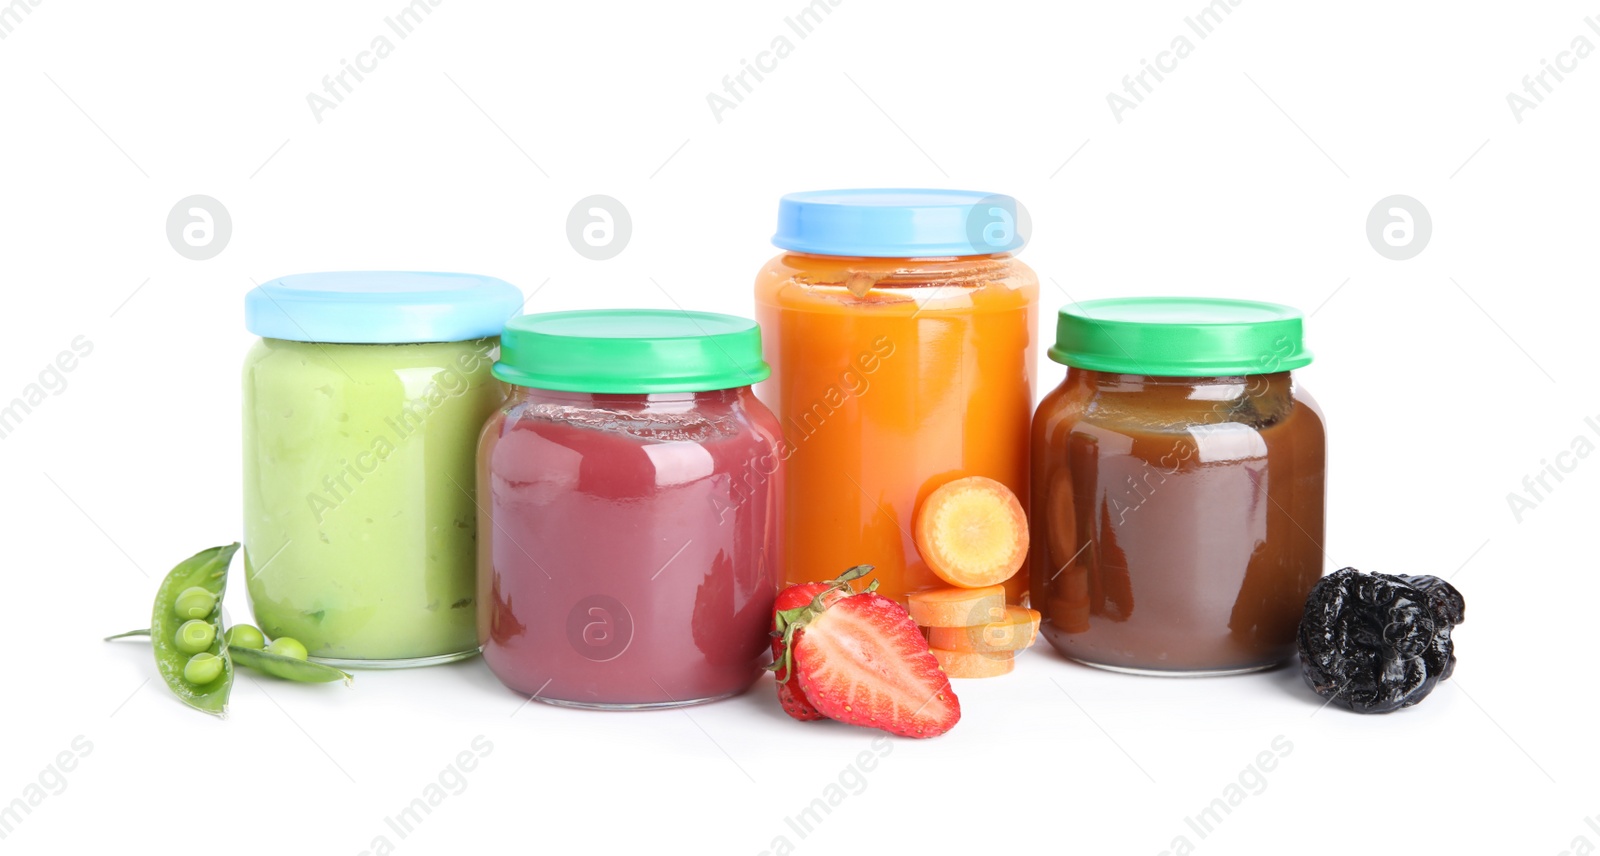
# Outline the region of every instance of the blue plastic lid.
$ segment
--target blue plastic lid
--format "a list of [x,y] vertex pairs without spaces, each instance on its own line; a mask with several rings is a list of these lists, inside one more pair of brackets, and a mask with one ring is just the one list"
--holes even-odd
[[310,342],[380,344],[463,341],[499,335],[507,319],[521,312],[524,299],[519,289],[497,278],[460,273],[349,271],[291,275],[261,284],[246,294],[246,329],[261,337]]
[[969,191],[925,189],[848,189],[791,193],[780,198],[777,230],[772,242],[781,249],[822,255],[908,258],[986,255],[1014,251],[1025,243],[1016,200],[1010,196]]

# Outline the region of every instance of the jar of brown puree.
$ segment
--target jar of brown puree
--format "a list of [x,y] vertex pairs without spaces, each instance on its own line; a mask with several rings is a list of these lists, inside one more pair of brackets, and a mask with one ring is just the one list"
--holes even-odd
[[1133,298],[1090,301],[1061,308],[1052,360],[1069,366],[1064,382],[1044,398],[1035,415],[1032,436],[1031,602],[1043,614],[1042,631],[1059,653],[1086,664],[1117,671],[1172,675],[1220,675],[1269,668],[1292,656],[1297,623],[1310,589],[1322,574],[1326,453],[1324,420],[1315,402],[1289,373],[1312,361],[1303,343],[1301,313],[1287,306],[1235,300],[1184,298]]

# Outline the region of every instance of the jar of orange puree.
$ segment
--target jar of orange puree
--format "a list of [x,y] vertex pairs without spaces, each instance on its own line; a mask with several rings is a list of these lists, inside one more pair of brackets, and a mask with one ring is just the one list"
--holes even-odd
[[[1026,503],[1030,422],[1034,391],[1038,287],[1036,274],[1011,254],[1023,245],[1014,198],[974,192],[918,189],[860,189],[794,193],[781,198],[775,244],[784,251],[765,266],[756,279],[755,298],[771,377],[757,392],[784,425],[787,475],[783,569],[790,583],[829,580],[854,565],[872,564],[883,595],[903,600],[908,593],[946,586],[923,561],[912,533],[919,504],[941,485],[979,475],[1002,483]],[[1016,602],[1027,588],[1028,572],[1024,565],[1006,584],[1009,599]]]

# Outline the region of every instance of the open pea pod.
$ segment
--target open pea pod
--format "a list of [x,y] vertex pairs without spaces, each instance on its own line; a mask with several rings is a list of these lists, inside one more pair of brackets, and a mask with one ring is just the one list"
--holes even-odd
[[[333,667],[317,662],[297,659],[259,649],[228,646],[228,656],[234,665],[247,667],[274,677],[299,683],[324,683],[342,680],[348,686],[353,684],[353,675]],[[105,642],[128,638],[147,638],[152,635],[150,629],[137,629],[106,637]]]
[[[215,715],[225,715],[233,678],[233,668],[222,633],[221,610],[230,564],[240,545],[234,544],[204,550],[181,562],[169,572],[162,582],[153,604],[150,629],[151,641],[158,670],[171,691],[190,707]],[[180,649],[177,640],[178,629],[188,620],[202,620],[211,623],[214,632],[212,641],[206,650],[192,654]],[[221,669],[210,679],[198,684],[184,674],[192,658],[205,653],[220,659]],[[212,599],[209,611],[202,615],[179,614],[180,597],[193,588],[199,588],[210,594]],[[184,606],[191,606],[194,598],[187,597]]]
[[353,676],[336,668],[323,664],[281,655],[261,649],[234,647],[229,649],[231,657],[235,663],[278,678],[302,683],[322,683],[342,680],[349,686],[353,681]]

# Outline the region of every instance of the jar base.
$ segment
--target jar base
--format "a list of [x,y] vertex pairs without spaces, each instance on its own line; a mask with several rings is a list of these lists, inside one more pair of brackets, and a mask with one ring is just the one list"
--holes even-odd
[[1271,663],[1234,668],[1202,670],[1170,670],[1150,669],[1112,665],[1094,662],[1069,655],[1065,655],[1071,661],[1094,668],[1115,673],[1151,677],[1178,678],[1196,678],[1219,677],[1248,674],[1277,668],[1280,663]]
[[393,659],[355,659],[309,656],[308,660],[321,664],[343,669],[376,670],[394,670],[427,667],[461,661],[476,656],[480,650],[475,647],[467,650],[448,654],[424,657]]
[[628,703],[585,702],[541,697],[533,697],[537,701],[554,706],[586,710],[611,711],[639,711],[668,710],[705,704],[723,700],[740,695],[742,690],[690,700],[670,700],[662,702]]

